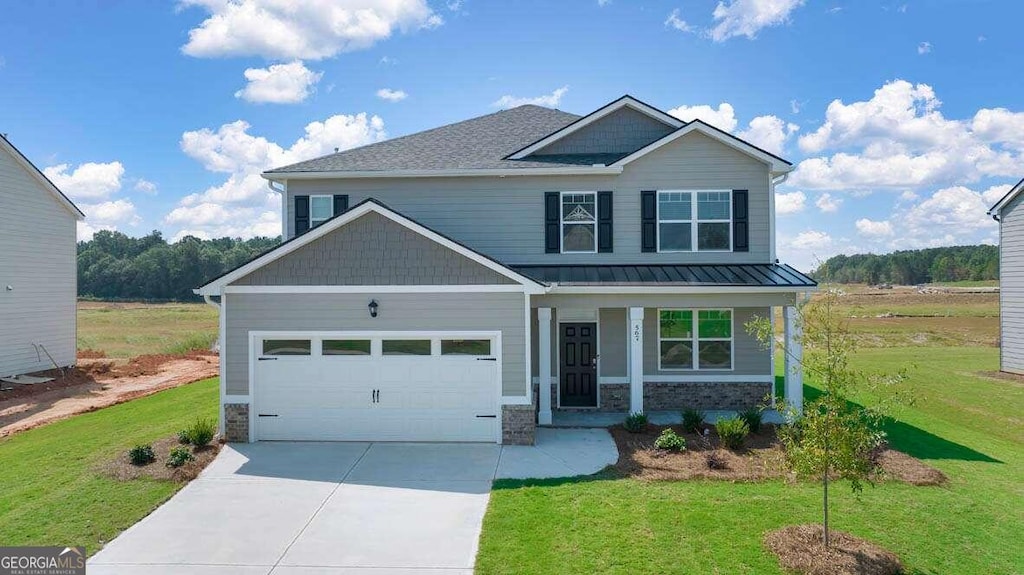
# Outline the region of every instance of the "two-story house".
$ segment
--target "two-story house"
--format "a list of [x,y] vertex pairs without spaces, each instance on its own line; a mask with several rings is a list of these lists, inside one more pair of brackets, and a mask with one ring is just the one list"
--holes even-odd
[[220,308],[222,420],[229,440],[355,440],[533,442],[535,424],[546,425],[559,410],[641,411],[745,408],[761,403],[774,389],[774,354],[747,332],[745,323],[784,307],[787,344],[787,401],[800,405],[799,338],[794,304],[817,284],[805,275],[776,261],[773,187],[792,170],[791,163],[700,121],[685,122],[627,95],[585,116],[528,105],[264,172],[283,200],[284,244],[195,290]]

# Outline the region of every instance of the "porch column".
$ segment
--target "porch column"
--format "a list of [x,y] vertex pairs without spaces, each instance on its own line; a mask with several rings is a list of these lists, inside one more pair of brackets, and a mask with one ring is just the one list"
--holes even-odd
[[630,347],[630,413],[644,412],[643,399],[643,329],[644,307],[631,307],[629,313],[630,325],[629,329]]
[[785,399],[787,404],[798,412],[802,414],[803,403],[802,374],[803,345],[802,347],[803,330],[796,306],[785,306],[783,310],[785,346],[785,358],[784,362],[785,372]]
[[552,421],[551,390],[551,332],[552,308],[538,308],[538,355],[539,372],[538,403],[539,407],[538,418],[538,425],[550,425]]

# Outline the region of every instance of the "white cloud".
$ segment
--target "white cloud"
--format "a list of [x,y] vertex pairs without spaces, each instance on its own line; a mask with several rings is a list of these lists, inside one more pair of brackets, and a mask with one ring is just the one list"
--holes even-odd
[[323,72],[312,72],[300,60],[285,64],[275,64],[265,68],[250,68],[244,71],[244,76],[249,83],[243,89],[235,92],[235,97],[254,103],[268,103],[287,104],[303,102],[312,92],[314,87],[323,76]]
[[203,129],[183,133],[180,145],[186,154],[199,162],[209,171],[228,174],[224,181],[203,191],[187,195],[164,219],[165,224],[178,228],[178,234],[190,234],[205,237],[276,235],[280,233],[280,197],[268,189],[260,173],[265,170],[328,154],[336,149],[346,149],[382,140],[386,137],[383,119],[361,113],[353,115],[335,115],[322,122],[312,122],[305,127],[305,135],[286,148],[261,136],[249,134],[250,124],[241,120],[220,126],[217,130]]
[[102,230],[115,231],[116,227],[110,224],[102,225],[95,225],[86,220],[77,222],[76,237],[77,241],[90,241],[97,232]]
[[834,213],[838,211],[843,201],[841,198],[836,198],[826,192],[819,196],[815,203],[819,210],[825,213]]
[[723,102],[715,109],[708,105],[700,105],[690,106],[684,105],[668,110],[669,114],[681,120],[688,122],[699,119],[720,129],[731,133],[736,127],[738,123],[733,106],[731,104]]
[[464,3],[464,0],[447,0],[446,5],[449,10],[454,12],[458,12],[462,7]]
[[808,230],[798,234],[790,243],[794,247],[801,250],[822,250],[830,247],[833,241],[830,235],[824,232],[813,230]]
[[61,190],[73,199],[78,200],[85,200],[106,198],[121,189],[123,176],[125,171],[123,165],[117,161],[106,163],[84,163],[70,171],[70,166],[66,164],[61,164],[49,167],[43,169],[43,173]]
[[553,108],[557,106],[562,98],[569,90],[569,86],[564,86],[555,90],[550,94],[534,97],[520,97],[509,95],[504,95],[496,101],[492,103],[492,106],[504,109],[512,108],[524,105],[535,105]]
[[153,195],[157,194],[158,186],[154,183],[144,179],[138,178],[135,183],[133,187],[134,190],[142,193],[148,195]]
[[912,206],[897,217],[900,224],[900,238],[892,244],[894,248],[915,248],[979,242],[979,234],[994,234],[999,226],[986,214],[987,210],[1010,186],[993,186],[983,191],[975,191],[964,186],[954,186],[940,189],[919,203]]
[[383,88],[376,91],[376,96],[381,99],[391,102],[398,102],[407,98],[408,94],[401,90],[395,90],[388,88]]
[[947,120],[939,110],[941,103],[931,86],[896,80],[884,85],[876,91],[870,100],[846,104],[836,99],[827,108],[825,120],[818,129],[799,138],[799,148],[809,153],[839,150],[830,156],[809,157],[800,163],[790,179],[791,183],[805,188],[847,190],[887,188],[913,188],[968,183],[987,177],[1008,177],[1018,173],[1024,147],[1024,133],[1014,128],[1024,127],[1024,115],[1003,109],[980,109],[971,120]]
[[857,231],[862,235],[869,238],[875,238],[892,236],[894,232],[890,221],[875,221],[865,218],[856,220],[855,224]]
[[932,52],[932,43],[925,41],[920,43],[917,47],[917,54],[922,55]]
[[732,0],[727,4],[723,2],[719,2],[712,15],[716,23],[709,33],[710,38],[717,42],[723,42],[733,37],[744,36],[750,39],[754,39],[759,31],[765,28],[781,25],[788,22],[791,14],[794,10],[804,4],[806,0]]
[[98,230],[118,230],[123,231],[126,226],[138,226],[141,221],[135,206],[129,199],[119,199],[95,204],[80,203],[79,208],[86,214],[87,220],[78,223],[77,236],[79,241],[89,241]]
[[420,29],[437,27],[443,23],[442,18],[431,9],[425,0],[305,0],[301,2],[288,2],[279,0],[183,0],[181,6],[203,8],[210,16],[198,26],[189,31],[189,41],[181,48],[185,54],[196,57],[260,56],[275,60],[317,60],[334,56],[340,53],[364,49],[390,37],[395,31],[408,32]]
[[680,18],[681,10],[676,7],[669,15],[665,22],[665,26],[670,27],[683,32],[692,32],[693,28],[684,20]]
[[802,108],[806,103],[806,102],[795,99],[790,99],[790,109],[793,114],[799,114]]
[[775,205],[776,213],[780,215],[792,214],[801,212],[805,209],[806,203],[806,196],[801,190],[788,193],[782,193],[776,192],[775,199]]
[[788,123],[773,115],[758,116],[750,121],[747,129],[737,133],[738,137],[774,154],[782,156],[784,146],[787,140],[799,130],[799,125]]
[[385,55],[379,61],[379,65],[398,65],[398,60]]
[[898,201],[902,203],[908,202],[912,202],[917,200],[921,197],[916,193],[909,190],[905,190],[899,195]]

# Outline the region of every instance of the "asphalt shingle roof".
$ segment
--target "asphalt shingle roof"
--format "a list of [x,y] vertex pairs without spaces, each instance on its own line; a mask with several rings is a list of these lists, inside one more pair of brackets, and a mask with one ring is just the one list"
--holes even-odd
[[534,105],[525,105],[464,121],[270,170],[269,173],[323,172],[330,171],[372,171],[523,168],[581,166],[610,163],[620,158],[623,154],[607,154],[535,157],[528,160],[504,160],[505,157],[579,119],[578,115]]

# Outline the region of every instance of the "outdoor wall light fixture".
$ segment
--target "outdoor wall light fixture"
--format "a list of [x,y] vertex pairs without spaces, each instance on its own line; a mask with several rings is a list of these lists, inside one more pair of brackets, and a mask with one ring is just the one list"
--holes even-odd
[[376,318],[378,314],[378,309],[379,305],[375,300],[371,300],[368,305],[369,313],[372,318]]

